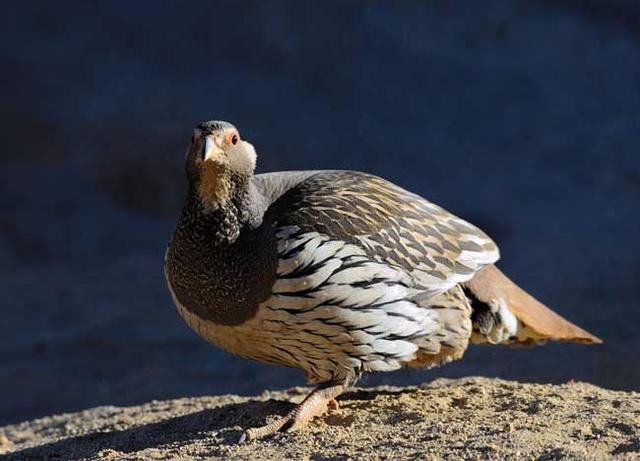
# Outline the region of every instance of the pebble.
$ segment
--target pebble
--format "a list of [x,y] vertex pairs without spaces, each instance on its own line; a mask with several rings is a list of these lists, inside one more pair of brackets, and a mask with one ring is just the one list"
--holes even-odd
[[121,455],[122,453],[118,451],[111,449],[103,449],[98,452],[98,456],[101,458],[107,459],[117,457]]

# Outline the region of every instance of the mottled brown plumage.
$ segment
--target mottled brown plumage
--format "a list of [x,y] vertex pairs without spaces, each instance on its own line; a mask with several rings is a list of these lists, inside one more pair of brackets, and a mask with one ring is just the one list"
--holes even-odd
[[378,177],[364,173],[348,171],[330,171],[317,173],[282,196],[267,213],[277,219],[280,225],[294,225],[305,231],[315,231],[343,241],[361,245],[371,257],[384,262],[401,266],[423,278],[426,288],[434,293],[446,291],[460,281],[469,279],[485,261],[492,262],[498,258],[498,250],[494,242],[481,231],[422,198]]
[[296,429],[334,403],[334,398],[366,372],[394,371],[404,366],[430,367],[461,358],[470,343],[530,344],[552,339],[595,343],[599,340],[557,315],[521,290],[494,266],[499,257],[497,246],[483,231],[422,198],[374,175],[350,171],[311,171],[253,174],[256,156],[253,147],[241,138],[236,128],[226,122],[206,122],[197,126],[185,159],[189,188],[183,212],[166,253],[165,272],[171,294],[181,315],[200,336],[228,352],[259,361],[300,368],[318,388],[288,415],[264,427],[248,430],[242,439],[260,437],[284,428]]

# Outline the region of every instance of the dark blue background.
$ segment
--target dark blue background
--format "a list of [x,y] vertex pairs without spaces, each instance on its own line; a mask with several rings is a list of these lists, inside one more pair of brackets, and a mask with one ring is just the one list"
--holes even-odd
[[1,132],[0,235],[0,423],[103,404],[126,404],[180,396],[221,393],[251,393],[303,383],[297,371],[259,365],[226,355],[201,341],[179,318],[166,291],[162,271],[163,251],[179,212],[184,190],[182,159],[193,125],[211,118],[233,121],[259,151],[259,170],[345,168],[374,172],[426,197],[484,228],[502,246],[502,268],[540,299],[607,341],[600,347],[555,344],[533,350],[474,346],[463,360],[438,370],[405,372],[365,378],[365,384],[418,382],[436,377],[475,374],[548,382],[585,380],[612,388],[638,389],[640,244],[640,7],[637,1],[443,1],[181,2],[17,2],[2,9],[0,128]]

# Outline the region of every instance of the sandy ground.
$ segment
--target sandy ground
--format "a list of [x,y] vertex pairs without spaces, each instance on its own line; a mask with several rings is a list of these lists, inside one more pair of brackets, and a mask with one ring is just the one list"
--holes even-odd
[[465,378],[454,380],[442,379],[416,387],[385,387],[357,389],[341,397],[341,408],[313,421],[308,429],[297,433],[281,433],[270,439],[242,444],[236,443],[244,427],[261,424],[291,408],[291,401],[300,401],[307,389],[294,388],[284,392],[266,393],[258,397],[218,396],[159,401],[131,407],[104,406],[76,413],[53,416],[0,428],[0,447],[7,455],[6,460],[61,460],[250,459],[260,460],[301,459],[310,460],[387,459],[640,459],[640,393],[611,391],[588,384],[572,382],[560,385],[527,384],[487,378]]

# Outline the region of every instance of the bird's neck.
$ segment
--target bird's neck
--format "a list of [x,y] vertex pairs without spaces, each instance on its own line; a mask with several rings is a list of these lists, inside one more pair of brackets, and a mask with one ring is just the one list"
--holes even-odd
[[249,179],[240,176],[230,179],[231,186],[229,195],[225,200],[213,204],[204,202],[197,188],[190,187],[182,213],[181,224],[189,228],[192,236],[198,235],[206,239],[209,243],[223,245],[233,243],[239,236],[242,229],[250,219],[250,208]]
[[226,325],[237,325],[254,316],[260,303],[269,297],[276,276],[277,258],[275,235],[270,227],[257,224],[255,208],[251,199],[253,188],[250,183],[235,191],[231,200],[212,210],[204,205],[196,189],[189,191],[178,226],[173,235],[166,254],[165,269],[168,282],[177,299],[185,308],[199,317]]

